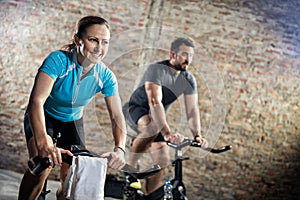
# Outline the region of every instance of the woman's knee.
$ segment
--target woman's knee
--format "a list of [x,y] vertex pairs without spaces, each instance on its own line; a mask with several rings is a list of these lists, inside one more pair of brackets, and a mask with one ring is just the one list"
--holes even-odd
[[68,173],[69,168],[70,168],[69,164],[63,163],[62,164],[60,172],[60,179],[62,183],[64,182]]

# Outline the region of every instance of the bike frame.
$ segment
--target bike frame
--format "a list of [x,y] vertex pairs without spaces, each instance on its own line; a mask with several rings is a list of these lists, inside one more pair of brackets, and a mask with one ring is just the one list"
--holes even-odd
[[[138,179],[143,179],[148,177],[160,171],[161,169],[159,165],[154,165],[150,168],[144,171],[140,171],[132,166],[127,164],[125,164],[125,166],[120,170],[123,172],[125,172]],[[71,152],[73,153],[73,156],[84,156],[95,157],[99,157],[99,155],[98,154],[87,150],[87,149],[80,147],[76,145],[73,145],[72,148]],[[46,178],[43,189],[38,199],[39,200],[44,200],[46,199],[46,195],[52,191],[48,190],[47,189],[47,180]],[[68,164],[71,165],[73,157],[66,154],[62,154],[62,158],[63,162]]]
[[[185,157],[181,156],[183,155],[182,149],[188,146],[197,147],[201,147],[201,145],[197,142],[186,138],[179,144],[175,144],[168,142],[167,143],[168,146],[175,149],[175,160],[171,163],[174,167],[174,177],[171,181],[173,187],[172,191],[173,197],[174,200],[185,200],[187,199],[186,194],[186,190],[185,185],[183,181],[182,166],[183,168],[182,162],[189,159],[189,157]],[[147,195],[140,194],[143,192],[133,188],[134,192],[131,192],[132,196],[132,197],[127,198],[127,200],[157,200],[161,199],[164,195],[164,184],[157,189],[153,192]],[[231,149],[231,146],[227,145],[229,146],[224,146],[217,149],[210,148],[206,148],[202,149],[213,153],[221,153]],[[129,188],[131,186],[126,186],[125,188]]]
[[[183,181],[183,176],[182,169],[183,165],[182,162],[189,159],[189,157],[183,157],[182,154],[182,148],[183,148],[190,145],[189,140],[187,141],[188,140],[184,141],[179,145],[177,145],[167,142],[168,146],[169,146],[175,149],[175,160],[171,163],[174,167],[174,177],[171,181],[173,188],[172,192],[173,194],[173,198],[174,200],[179,199],[186,199],[186,190],[185,185]],[[149,194],[144,198],[147,199],[151,199],[156,200],[161,199],[164,195],[164,185],[163,185],[150,194]]]
[[[182,162],[189,159],[189,157],[183,157],[182,154],[183,154],[182,149],[188,146],[197,147],[201,147],[201,145],[195,141],[190,140],[185,138],[184,141],[178,145],[173,143],[167,142],[167,145],[175,149],[175,160],[171,162],[174,167],[174,177],[171,181],[173,187],[172,191],[174,200],[187,200],[186,194],[186,190],[185,185],[183,181],[182,166],[183,168]],[[161,186],[153,192],[147,195],[144,195],[141,190],[130,187],[127,181],[125,179],[124,183],[123,194],[128,194],[126,200],[145,200],[149,199],[153,200],[157,200],[161,199],[164,195],[164,185]],[[148,177],[156,173],[160,170],[159,166],[155,165],[151,168],[145,171],[141,172],[131,166],[126,164],[122,171],[128,173],[132,176],[138,179],[143,179]],[[87,156],[98,157],[100,156],[85,149],[84,150],[78,149],[74,152],[73,150],[73,155],[80,155]],[[202,149],[213,153],[221,153],[231,149],[231,146],[227,145],[217,149],[209,148]],[[47,185],[46,181],[43,190],[38,200],[44,200],[46,195],[51,191],[46,189]],[[72,163],[72,157],[63,154],[62,157],[64,162],[70,164]]]

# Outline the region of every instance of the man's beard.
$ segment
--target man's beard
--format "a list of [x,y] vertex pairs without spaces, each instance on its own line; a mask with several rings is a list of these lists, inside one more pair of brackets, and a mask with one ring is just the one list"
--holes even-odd
[[187,69],[183,67],[184,64],[188,65],[188,61],[183,62],[185,63],[179,64],[175,64],[174,67],[176,70],[181,71],[186,71]]

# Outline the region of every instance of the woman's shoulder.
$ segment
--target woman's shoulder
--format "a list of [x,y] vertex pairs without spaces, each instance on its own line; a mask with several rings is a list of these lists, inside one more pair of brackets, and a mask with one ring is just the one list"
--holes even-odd
[[55,76],[61,75],[65,73],[71,68],[74,66],[73,56],[72,56],[71,52],[60,50],[57,50],[50,52],[42,64],[39,70],[43,71],[50,75],[51,73],[55,79],[56,78]]
[[101,61],[99,62],[95,65],[95,69],[100,72],[104,72],[113,73],[111,69],[105,64]]
[[101,62],[99,62],[96,64],[94,69],[95,69],[100,76],[101,77],[104,79],[110,77],[111,77],[115,78],[115,74],[114,73],[107,65],[100,61]]
[[73,53],[69,51],[61,50],[57,50],[50,52],[48,56],[49,57],[63,59],[71,59],[73,57]]

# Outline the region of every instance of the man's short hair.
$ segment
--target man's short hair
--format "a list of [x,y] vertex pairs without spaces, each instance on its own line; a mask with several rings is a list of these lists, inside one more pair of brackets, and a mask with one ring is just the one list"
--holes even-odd
[[179,51],[179,47],[183,44],[187,45],[186,46],[192,47],[194,48],[195,47],[194,43],[191,39],[187,38],[178,38],[172,42],[171,47],[171,52],[173,52],[177,53]]

